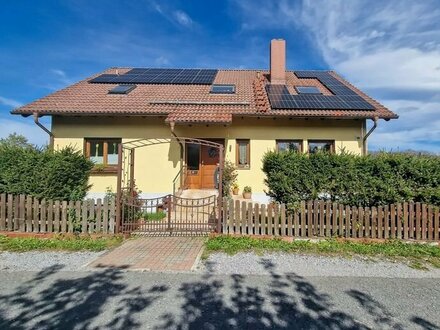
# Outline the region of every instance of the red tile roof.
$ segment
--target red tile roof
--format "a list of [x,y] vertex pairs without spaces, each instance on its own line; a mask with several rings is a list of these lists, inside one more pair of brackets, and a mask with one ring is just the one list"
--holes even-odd
[[[184,123],[188,122],[221,123],[230,123],[234,115],[247,116],[265,116],[276,117],[280,116],[295,117],[344,118],[375,118],[392,119],[398,116],[350,84],[334,72],[330,73],[356,92],[375,107],[374,111],[358,110],[314,110],[306,109],[276,110],[271,108],[264,86],[268,83],[268,71],[246,70],[219,70],[213,84],[235,84],[236,88],[235,94],[211,94],[209,85],[138,84],[136,88],[127,95],[108,94],[109,90],[118,84],[110,84],[88,83],[89,80],[104,73],[121,74],[127,72],[130,68],[111,68],[45,97],[13,110],[13,114],[29,115],[35,113],[42,115],[154,115],[165,114],[167,122]],[[291,94],[296,94],[294,86],[315,86],[325,95],[333,95],[318,79],[298,78],[290,70],[286,74],[286,83]]]

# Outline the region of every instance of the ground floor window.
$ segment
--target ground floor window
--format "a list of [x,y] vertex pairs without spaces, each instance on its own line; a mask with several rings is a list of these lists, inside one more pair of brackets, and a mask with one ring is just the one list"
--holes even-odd
[[86,156],[93,162],[97,165],[101,165],[105,167],[114,167],[115,169],[118,162],[118,147],[121,142],[121,138],[85,138],[85,144]]
[[335,148],[334,147],[334,140],[309,140],[308,143],[308,152],[311,154],[323,151],[333,153]]
[[237,139],[236,152],[236,163],[239,168],[249,168],[250,166],[250,140],[248,139],[239,139],[238,141]]
[[302,152],[302,140],[278,140],[276,141],[276,145],[277,151],[283,152],[281,151],[291,151]]

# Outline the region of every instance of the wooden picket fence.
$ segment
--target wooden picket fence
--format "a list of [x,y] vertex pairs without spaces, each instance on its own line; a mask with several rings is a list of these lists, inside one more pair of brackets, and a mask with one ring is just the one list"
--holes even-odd
[[0,194],[0,231],[9,231],[35,233],[71,233],[75,232],[86,233],[97,233],[110,234],[115,232],[115,204],[114,200],[103,199],[79,201],[57,201],[33,198],[32,196],[4,194]]
[[409,239],[429,241],[439,241],[439,226],[440,220],[439,207],[418,203],[398,203],[384,206],[372,207],[363,207],[349,206],[320,200],[301,202],[298,210],[289,212],[284,204],[259,204],[223,199],[222,231],[226,234],[284,236],[309,238],[324,237],[366,238],[377,239]]

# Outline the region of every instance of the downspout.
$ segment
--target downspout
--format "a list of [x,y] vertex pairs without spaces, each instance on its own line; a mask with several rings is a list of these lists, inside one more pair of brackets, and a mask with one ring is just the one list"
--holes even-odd
[[175,123],[176,122],[170,122],[171,133],[177,140],[180,146],[181,151],[180,155],[181,157],[181,161],[183,158],[184,146],[183,144],[175,133],[174,131]]
[[33,113],[33,115],[35,124],[45,131],[49,136],[50,139],[49,144],[49,148],[53,150],[54,146],[54,137],[53,133],[39,122],[39,116],[37,112]]
[[363,148],[362,146],[363,155],[367,155],[367,140],[368,138],[371,134],[377,127],[378,117],[375,117],[371,120],[373,120],[373,126],[371,128],[363,138]]

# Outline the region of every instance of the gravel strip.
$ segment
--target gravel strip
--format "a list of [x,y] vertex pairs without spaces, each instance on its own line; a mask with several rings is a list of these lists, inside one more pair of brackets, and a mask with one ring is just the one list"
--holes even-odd
[[214,253],[209,256],[207,260],[201,261],[197,271],[202,273],[221,274],[264,275],[273,272],[279,274],[294,273],[300,276],[306,276],[369,277],[402,278],[440,278],[440,269],[434,268],[427,271],[413,269],[404,264],[399,262],[383,261],[373,261],[360,257],[356,257],[351,259],[339,257],[302,255],[281,253],[270,253],[262,255],[257,255],[253,253],[239,253],[232,256],[222,253]]
[[53,252],[43,251],[33,251],[31,252],[4,252],[0,253],[0,271],[38,271],[57,265],[62,266],[61,271],[86,270],[85,266],[89,263],[105,252],[61,252],[57,251]]

